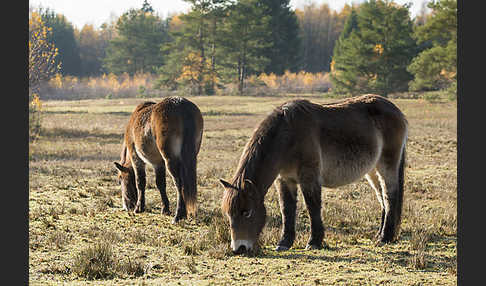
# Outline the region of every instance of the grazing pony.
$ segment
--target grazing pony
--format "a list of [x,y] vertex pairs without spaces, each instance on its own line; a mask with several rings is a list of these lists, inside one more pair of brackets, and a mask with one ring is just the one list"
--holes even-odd
[[364,95],[335,103],[319,105],[305,100],[292,100],[274,109],[257,127],[243,151],[236,171],[230,183],[219,179],[224,188],[222,203],[222,212],[229,219],[231,231],[231,248],[236,253],[241,253],[251,249],[258,238],[265,223],[266,213],[264,203],[264,198],[273,181],[279,192],[279,201],[283,224],[282,234],[276,250],[287,250],[292,246],[295,238],[295,229],[297,185],[300,186],[310,218],[311,232],[306,249],[322,249],[324,229],[321,217],[321,187],[336,188],[356,181],[365,176],[375,192],[381,207],[381,224],[377,235],[378,243],[387,243],[395,240],[398,234],[402,210],[404,182],[405,148],[408,131],[408,124],[406,118],[396,106],[383,97],[376,95]]
[[143,212],[145,208],[146,164],[151,164],[154,169],[156,178],[156,186],[160,193],[162,201],[162,213],[170,215],[169,202],[166,193],[166,167],[171,174],[178,191],[177,208],[173,223],[187,217],[187,213],[195,215],[197,196],[196,171],[197,157],[201,144],[203,129],[203,119],[199,109],[193,102],[181,97],[168,97],[158,103],[152,102],[145,102],[138,105],[132,114],[126,127],[120,161],[114,164],[119,171],[118,176],[122,192],[122,203],[125,210],[132,210],[136,213]]

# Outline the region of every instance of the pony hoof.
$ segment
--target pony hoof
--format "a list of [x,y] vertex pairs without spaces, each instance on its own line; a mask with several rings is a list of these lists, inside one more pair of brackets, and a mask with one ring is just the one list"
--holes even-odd
[[394,241],[394,239],[384,236],[379,236],[376,241],[375,244],[375,246],[382,246],[386,244],[393,243]]
[[375,242],[375,246],[380,247],[393,242],[392,240],[383,238],[380,238]]
[[274,249],[277,251],[285,251],[289,250],[290,247],[279,245]]
[[380,240],[377,240],[375,243],[375,247],[381,247],[385,245],[386,243]]
[[161,214],[166,215],[171,215],[171,213],[169,209],[164,208],[161,210]]
[[318,245],[308,244],[305,249],[308,250],[317,250],[322,249],[322,246]]
[[176,224],[183,219],[185,218],[183,217],[176,217],[172,220],[172,224]]

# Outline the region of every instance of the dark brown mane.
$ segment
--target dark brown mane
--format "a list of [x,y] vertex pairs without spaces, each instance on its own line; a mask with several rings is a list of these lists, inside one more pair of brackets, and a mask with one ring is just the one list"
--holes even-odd
[[233,210],[238,209],[239,205],[240,204],[238,199],[237,198],[239,191],[235,189],[228,189],[223,195],[221,207],[223,213],[231,213],[232,211]]
[[282,139],[284,134],[279,132],[284,121],[284,112],[281,106],[274,109],[268,117],[260,123],[260,124],[245,147],[241,157],[236,171],[232,180],[233,185],[237,188],[242,188],[244,184],[244,180],[247,179],[251,181],[255,181],[255,168],[261,165],[263,160],[269,159],[268,156],[272,148],[275,149],[274,142],[276,138]]
[[120,156],[120,163],[122,166],[126,166],[124,165],[126,164],[128,160],[127,159],[127,148],[125,142],[125,140],[123,140],[122,146],[122,150]]
[[[144,109],[148,107],[151,107],[157,103],[151,101],[147,101],[137,105],[133,113],[137,113],[141,112],[143,113],[140,113],[141,122],[146,122],[150,117],[151,113],[151,109],[142,111]],[[127,153],[127,148],[126,144],[125,139],[123,139],[122,146],[122,150],[120,156],[120,163],[122,166],[131,167],[130,161],[129,157]],[[129,124],[126,129],[131,128],[131,125]],[[132,123],[134,122],[129,122]]]
[[147,101],[142,103],[141,103],[138,105],[136,107],[134,111],[135,112],[137,112],[149,106],[151,106],[157,103],[151,101]]
[[[259,125],[246,145],[243,152],[238,165],[237,170],[233,176],[232,183],[236,188],[243,188],[245,178],[253,181],[257,180],[257,183],[264,186],[256,186],[259,187],[269,187],[263,182],[258,182],[256,177],[259,176],[257,168],[263,164],[263,161],[267,161],[267,165],[276,165],[278,160],[282,157],[281,152],[287,148],[289,143],[292,139],[289,130],[293,124],[294,118],[300,114],[305,114],[309,116],[318,109],[323,108],[304,99],[297,99],[285,103],[275,108]],[[269,173],[269,170],[264,171]]]

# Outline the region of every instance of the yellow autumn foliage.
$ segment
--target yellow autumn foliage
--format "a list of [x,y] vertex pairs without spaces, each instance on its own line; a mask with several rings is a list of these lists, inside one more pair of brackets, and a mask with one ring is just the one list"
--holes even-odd
[[258,76],[258,79],[264,83],[266,87],[272,90],[289,90],[312,91],[319,88],[325,89],[329,84],[329,77],[328,73],[313,73],[302,71],[297,73],[293,73],[287,70],[283,75],[279,76],[272,73],[268,74],[263,73]]
[[51,28],[47,27],[42,20],[41,16],[36,12],[31,12],[29,16],[29,39],[28,43],[29,53],[29,88],[32,93],[38,93],[38,88],[40,83],[48,80],[56,74],[60,69],[60,64],[56,64],[56,58],[58,54],[58,50],[52,43],[48,42],[47,37],[51,30]]
[[208,59],[203,60],[201,56],[198,53],[192,52],[185,57],[183,66],[180,75],[177,79],[177,81],[184,82],[188,82],[192,84],[204,84],[212,82],[217,83],[217,78],[216,74],[212,70],[210,60]]
[[[58,49],[51,43],[47,39],[48,35],[51,31],[51,29],[45,25],[39,13],[35,11],[29,13],[29,34],[28,47],[29,51],[28,58],[29,65],[28,69],[29,73],[29,140],[35,140],[40,133],[41,121],[41,115],[42,103],[40,97],[40,85],[56,75],[60,69],[60,64],[56,64],[56,58],[58,54]],[[55,84],[59,84],[58,80]]]
[[382,45],[380,44],[376,44],[374,48],[375,53],[379,55],[382,55],[384,51],[384,49]]

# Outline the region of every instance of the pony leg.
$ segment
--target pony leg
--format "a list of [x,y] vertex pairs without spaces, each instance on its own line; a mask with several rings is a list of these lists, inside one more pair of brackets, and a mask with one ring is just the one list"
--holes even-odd
[[135,163],[134,174],[135,172],[135,179],[137,191],[137,202],[135,206],[134,213],[140,213],[145,211],[145,197],[146,177],[145,166],[141,160],[140,161],[140,162]]
[[308,173],[300,176],[300,186],[309,215],[311,223],[311,234],[309,240],[307,244],[306,249],[321,249],[323,245],[324,232],[324,228],[321,217],[321,186],[317,179],[318,175],[308,169],[307,170]]
[[283,223],[282,233],[281,238],[276,248],[277,251],[287,250],[293,245],[295,238],[295,223],[296,213],[297,191],[297,186],[295,181],[291,179],[286,179],[279,177],[275,183],[275,185],[279,192],[279,201],[280,207]]
[[182,164],[179,158],[171,158],[166,160],[169,171],[171,173],[172,177],[177,189],[178,193],[176,212],[175,216],[172,223],[177,223],[178,221],[187,217],[187,212],[185,204],[182,193],[183,183]]
[[381,208],[381,220],[379,229],[375,236],[375,239],[378,239],[382,231],[384,223],[385,215],[385,207],[383,201],[383,193],[381,189],[381,185],[380,182],[376,169],[373,169],[372,171],[365,175],[366,178],[371,186],[375,191],[376,196],[380,204]]
[[386,243],[394,241],[398,235],[400,225],[403,199],[403,168],[404,160],[402,155],[402,157],[399,168],[397,163],[395,168],[384,166],[378,166],[378,173],[380,180],[383,193],[383,201],[385,209],[385,213],[383,227],[379,236],[379,243]]
[[162,164],[158,166],[155,166],[155,173],[156,177],[155,182],[156,180],[156,185],[160,193],[161,198],[162,202],[162,208],[161,213],[164,214],[170,215],[169,202],[166,192],[166,169],[164,164]]

